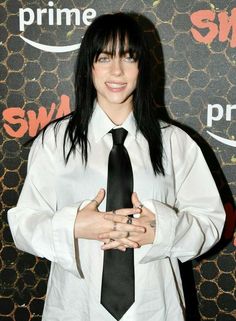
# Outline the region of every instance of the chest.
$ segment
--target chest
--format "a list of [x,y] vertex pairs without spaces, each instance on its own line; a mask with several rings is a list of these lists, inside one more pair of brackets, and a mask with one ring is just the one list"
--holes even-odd
[[[111,148],[111,141],[103,141],[92,145],[89,150],[88,161],[86,166],[82,163],[81,154],[78,152],[70,158],[68,163],[65,167],[64,161],[61,161],[57,172],[56,185],[58,204],[58,208],[71,204],[79,202],[86,199],[93,199],[100,188],[104,188],[106,191],[108,168],[108,159]],[[175,193],[173,172],[169,163],[165,165],[166,176],[158,175],[154,175],[150,159],[148,145],[135,140],[133,141],[127,141],[126,147],[131,161],[134,181],[134,190],[142,201],[149,199],[155,199],[173,206],[175,199]],[[105,209],[106,198],[100,208]],[[125,178],[125,167],[124,169],[124,180]]]

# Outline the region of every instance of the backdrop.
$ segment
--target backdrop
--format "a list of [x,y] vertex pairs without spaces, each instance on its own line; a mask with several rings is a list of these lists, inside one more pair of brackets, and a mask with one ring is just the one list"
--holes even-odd
[[220,243],[206,255],[192,262],[181,265],[187,304],[188,320],[232,321],[236,319],[235,286],[235,249],[232,243],[232,239],[235,222],[235,213],[234,202],[236,194],[235,176],[236,152],[235,122],[236,108],[236,0],[222,0],[201,1],[197,0],[93,0],[58,0],[50,1],[0,0],[0,103],[2,122],[0,137],[1,216],[0,227],[1,234],[0,245],[1,256],[0,261],[0,317],[2,321],[13,320],[17,321],[40,320],[43,306],[49,268],[49,262],[19,251],[14,246],[7,221],[6,211],[16,204],[26,173],[27,159],[30,145],[23,145],[51,120],[66,114],[73,110],[74,99],[73,88],[73,78],[76,58],[84,31],[96,16],[105,13],[119,11],[135,12],[146,31],[153,55],[153,66],[156,77],[156,93],[161,109],[166,118],[171,118],[194,138],[202,149],[219,189],[227,214],[227,219],[223,237]]

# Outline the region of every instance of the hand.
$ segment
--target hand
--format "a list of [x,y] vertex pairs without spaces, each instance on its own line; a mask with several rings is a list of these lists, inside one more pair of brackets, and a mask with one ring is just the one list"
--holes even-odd
[[104,220],[102,214],[101,216],[98,210],[98,207],[102,202],[105,196],[105,192],[102,188],[93,200],[86,206],[81,210],[78,210],[74,228],[74,234],[75,238],[96,239],[96,234],[105,229],[109,230],[108,226],[109,226],[107,223],[105,228],[104,225]]
[[128,248],[136,248],[140,245],[127,237],[132,234],[130,233],[135,233],[135,235],[141,234],[145,233],[146,229],[142,226],[137,225],[128,223],[128,216],[141,213],[141,210],[138,208],[132,208],[130,209],[119,209],[114,212],[116,213],[110,212],[104,213],[104,219],[109,220],[107,221],[113,222],[113,229],[110,231],[99,235],[99,239],[103,240],[105,244],[102,247],[102,249],[119,249],[124,251]]
[[[99,212],[98,207],[102,202],[105,196],[105,192],[102,188],[98,193],[96,197],[85,207],[81,210],[78,210],[78,212],[75,223],[74,232],[75,238],[80,238],[96,240],[102,241],[105,243],[111,242],[109,238],[100,238],[99,235],[103,233],[108,233],[114,231],[114,226],[116,230],[115,232],[120,235],[116,238],[121,239],[126,237],[128,232],[144,233],[144,229],[142,227],[134,226],[127,224],[114,224],[114,222],[105,219],[105,215],[115,215],[110,212]],[[120,209],[119,212],[126,217],[135,213],[135,208],[130,208],[128,209]],[[121,250],[125,250],[125,248],[121,241],[117,240],[114,248],[117,248]],[[126,240],[127,245],[131,247],[136,247],[139,245],[134,242],[129,240]],[[124,220],[127,221],[127,219]]]
[[[132,218],[132,226],[141,226],[145,228],[145,233],[138,233],[135,231],[129,231],[129,235],[126,236],[126,238],[119,239],[119,241],[122,241],[123,245],[127,247],[134,247],[129,245],[128,240],[136,243],[140,246],[147,244],[152,244],[154,240],[155,236],[155,226],[156,222],[155,218],[155,214],[148,209],[142,206],[140,217],[138,218]],[[120,211],[116,211],[116,214],[107,214],[103,217],[107,220],[115,222],[118,224],[124,224],[127,220],[128,215],[124,212]],[[110,232],[99,234],[99,238],[110,239],[116,240],[114,242],[110,242],[101,247],[105,250],[109,249],[116,248],[116,242],[119,235],[114,231]],[[139,213],[140,209],[139,207],[141,203],[138,198],[137,194],[133,192],[131,200],[134,206],[135,213]]]

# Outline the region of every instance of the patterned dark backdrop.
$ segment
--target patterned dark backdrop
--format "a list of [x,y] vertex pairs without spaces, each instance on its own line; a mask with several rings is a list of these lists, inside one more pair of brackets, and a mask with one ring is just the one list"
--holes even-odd
[[[208,320],[213,321],[236,321],[235,250],[232,241],[235,219],[234,201],[236,196],[236,136],[235,124],[236,106],[236,1],[222,0],[203,1],[195,0],[122,0],[103,0],[99,1],[87,0],[48,1],[0,0],[0,103],[2,120],[0,140],[1,213],[0,228],[1,233],[0,242],[0,321],[14,321],[41,320],[49,266],[48,262],[17,250],[13,243],[6,216],[7,210],[16,204],[25,177],[29,147],[22,145],[50,120],[67,113],[73,108],[73,73],[77,51],[57,52],[79,43],[88,23],[93,19],[94,11],[97,15],[114,11],[133,11],[144,16],[140,18],[144,24],[152,46],[154,66],[158,81],[157,88],[160,104],[166,107],[168,114],[191,134],[201,146],[219,188],[227,213],[227,220],[222,241],[210,252],[203,257],[181,266],[188,310],[188,319],[192,321]],[[62,19],[58,18],[58,9],[77,9],[77,21],[73,12],[61,14]],[[42,16],[37,9],[47,9]],[[35,48],[39,43],[47,46]],[[158,35],[154,30],[155,25]]]

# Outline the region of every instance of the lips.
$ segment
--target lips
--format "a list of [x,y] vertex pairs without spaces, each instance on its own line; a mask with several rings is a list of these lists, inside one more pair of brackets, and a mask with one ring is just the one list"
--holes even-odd
[[118,91],[121,90],[126,87],[126,83],[111,82],[107,82],[105,83],[108,88],[112,90]]

